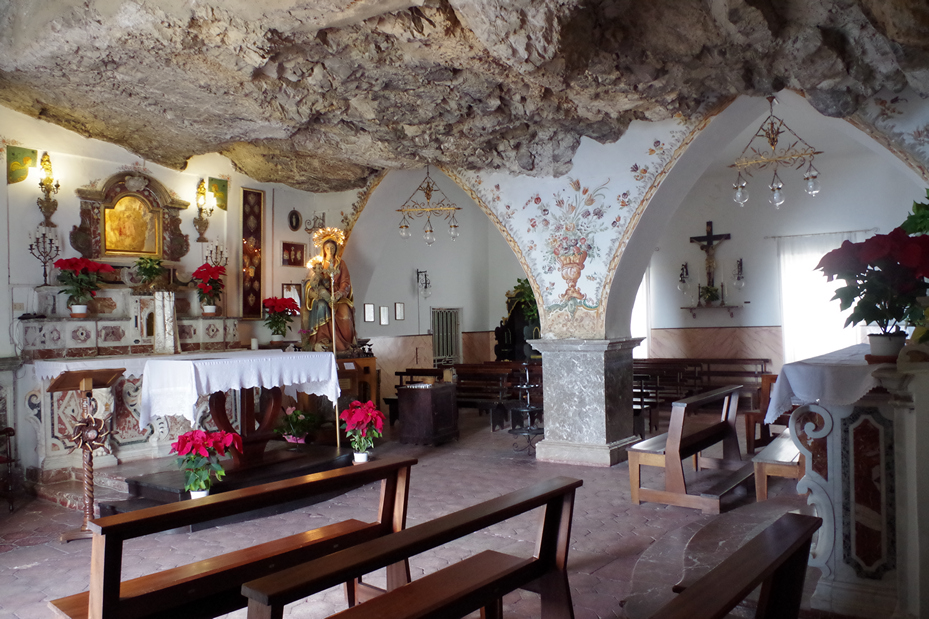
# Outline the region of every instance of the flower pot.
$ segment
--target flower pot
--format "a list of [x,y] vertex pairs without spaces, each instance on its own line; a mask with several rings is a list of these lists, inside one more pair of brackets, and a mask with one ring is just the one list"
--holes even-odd
[[281,335],[276,335],[276,334],[271,336],[271,343],[279,343],[283,342],[285,336]]
[[293,435],[285,434],[284,437],[287,442],[292,443],[304,444],[306,440],[306,436],[297,437]]
[[190,498],[193,499],[204,498],[210,494],[210,489],[204,490],[193,490],[189,491],[190,493]]
[[363,463],[367,462],[369,458],[369,454],[366,452],[354,452],[354,462],[359,463]]
[[202,305],[202,315],[205,317],[212,317],[218,315],[218,306],[214,305]]
[[86,318],[88,315],[88,305],[83,305],[74,304],[70,306],[71,318]]
[[907,334],[902,332],[901,333],[885,334],[870,334],[869,338],[872,356],[881,357],[891,357],[896,358],[904,346],[906,341]]

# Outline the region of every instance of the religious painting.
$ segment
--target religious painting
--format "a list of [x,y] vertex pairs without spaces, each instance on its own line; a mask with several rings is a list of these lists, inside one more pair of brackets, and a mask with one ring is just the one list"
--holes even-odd
[[375,322],[375,305],[372,303],[364,303],[364,322]]
[[103,211],[103,221],[104,233],[103,238],[105,255],[139,256],[149,256],[160,257],[161,251],[160,243],[162,239],[161,228],[162,218],[160,209],[156,207],[143,195],[134,193],[125,193],[111,206],[106,207]]
[[289,266],[306,268],[307,257],[306,256],[306,245],[300,243],[282,242],[282,253],[281,266]]
[[7,145],[7,183],[12,184],[26,180],[30,168],[36,167],[38,161],[37,150],[20,147]]
[[282,298],[290,298],[294,300],[299,307],[302,306],[301,295],[301,289],[302,287],[300,283],[286,283],[282,285]]
[[216,206],[223,211],[227,211],[228,199],[228,180],[215,178],[210,177],[207,184],[209,193],[212,193],[216,202]]
[[398,303],[400,302],[394,304],[394,310],[395,320],[400,321],[405,319],[405,308],[404,303]]
[[291,231],[295,231],[299,230],[301,224],[302,218],[300,212],[293,208],[288,215],[288,225]]
[[380,306],[380,325],[389,325],[389,308],[386,306]]
[[263,212],[265,197],[265,193],[260,190],[242,188],[242,221],[243,239],[242,266],[243,276],[242,299],[242,315],[246,318],[262,318],[262,286],[261,267],[263,220]]

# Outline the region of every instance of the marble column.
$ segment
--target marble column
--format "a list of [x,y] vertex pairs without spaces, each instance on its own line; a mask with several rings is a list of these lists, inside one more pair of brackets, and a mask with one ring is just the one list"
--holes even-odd
[[532,340],[529,344],[542,353],[544,382],[544,439],[537,444],[536,458],[541,461],[558,462],[594,466],[611,466],[626,459],[626,447],[639,440],[633,431],[632,389],[633,379],[632,349],[641,342],[642,338],[626,338],[617,340],[584,340],[580,339]]

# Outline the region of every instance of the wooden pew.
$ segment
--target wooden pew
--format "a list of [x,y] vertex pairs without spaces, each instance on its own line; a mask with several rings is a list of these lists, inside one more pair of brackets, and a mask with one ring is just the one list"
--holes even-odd
[[756,616],[772,619],[796,618],[799,612],[812,537],[822,524],[822,518],[787,513],[701,578],[696,581],[652,615],[650,619],[715,619],[724,617],[758,585],[762,585]]
[[[410,470],[416,459],[382,458],[377,461],[218,494],[201,499],[183,501],[93,520],[88,524],[93,532],[89,591],[52,601],[49,606],[61,617],[103,619],[132,619],[146,617],[185,619],[218,616],[246,606],[246,599],[240,595],[240,587],[245,582],[405,528]],[[171,569],[121,582],[123,542],[130,539],[304,498],[343,492],[375,481],[382,481],[377,522],[368,523],[352,519]],[[402,561],[388,569],[388,588],[409,582],[409,565]]]
[[492,431],[505,426],[509,406],[519,403],[512,392],[511,371],[509,367],[495,367],[484,364],[456,364],[454,367],[456,374],[458,408],[476,408],[481,412],[489,412]]
[[[753,465],[742,461],[736,428],[736,421],[741,385],[733,385],[674,402],[668,432],[635,444],[628,448],[631,497],[634,504],[648,501],[701,509],[706,513],[720,513],[720,497],[753,475]],[[695,468],[718,468],[735,470],[734,474],[718,483],[699,496],[688,494],[683,468],[683,460],[691,456],[695,456]],[[722,400],[721,421],[705,427],[695,428],[686,423],[685,417],[692,410]],[[665,489],[660,490],[641,487],[641,465],[661,467],[665,469]],[[699,456],[700,451],[722,442],[724,456],[718,459]]]
[[805,465],[803,456],[790,437],[790,430],[788,429],[782,433],[759,453],[752,458],[754,467],[756,498],[759,502],[767,499],[767,477],[775,476],[798,480],[803,477]]
[[[566,569],[575,493],[582,480],[560,477],[543,482],[410,528],[245,584],[241,593],[249,598],[248,619],[280,619],[285,605],[384,566],[404,561],[413,556],[538,507],[544,508],[535,554],[530,560],[499,553],[481,553],[442,571],[381,595],[352,608],[341,616],[379,618],[413,616],[445,617],[462,615],[482,607],[491,610],[484,616],[499,617],[501,595],[517,588],[526,588],[541,593],[543,617],[574,617]],[[424,606],[429,612],[420,615]]]

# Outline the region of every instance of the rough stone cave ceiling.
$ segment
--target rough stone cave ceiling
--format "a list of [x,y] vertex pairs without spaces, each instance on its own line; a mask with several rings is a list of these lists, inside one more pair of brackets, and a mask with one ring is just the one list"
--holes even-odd
[[0,0],[0,105],[124,147],[149,161],[182,170],[190,156],[219,151],[255,180],[279,182],[316,193],[361,187],[378,170],[419,167],[428,162],[456,168],[501,169],[534,176],[566,174],[582,135],[603,142],[618,140],[632,120],[661,120],[676,113],[689,114],[705,102],[740,94],[766,95],[786,87],[803,91],[819,112],[840,117],[853,113],[862,99],[885,87],[929,95],[929,8],[924,0],[648,0],[328,0],[309,3],[292,0]]

